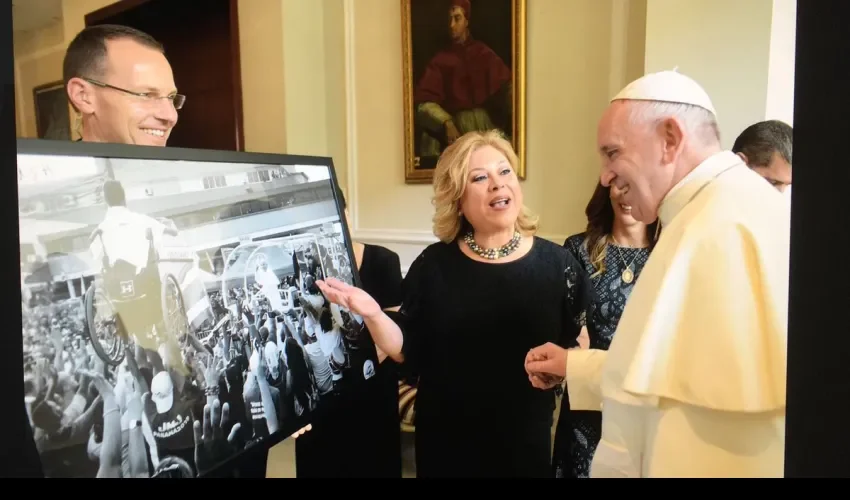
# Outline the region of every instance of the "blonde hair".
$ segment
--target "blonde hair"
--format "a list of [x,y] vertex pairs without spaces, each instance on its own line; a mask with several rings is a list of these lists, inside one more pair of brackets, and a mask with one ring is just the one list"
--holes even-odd
[[584,244],[588,251],[591,262],[591,264],[596,271],[590,275],[590,278],[594,278],[605,273],[606,270],[605,259],[607,255],[607,247],[609,243],[609,237],[596,238],[591,249],[590,244],[590,238],[585,239]]
[[[473,153],[481,147],[490,146],[502,153],[516,173],[518,163],[518,159],[510,143],[496,129],[484,132],[473,131],[461,136],[442,153],[438,161],[433,178],[434,195],[431,201],[435,208],[433,219],[433,231],[435,236],[445,243],[453,242],[464,228],[469,226],[469,222],[459,213],[459,203],[466,189],[470,159]],[[522,206],[516,222],[516,229],[523,234],[534,234],[538,228],[538,218],[526,206]]]

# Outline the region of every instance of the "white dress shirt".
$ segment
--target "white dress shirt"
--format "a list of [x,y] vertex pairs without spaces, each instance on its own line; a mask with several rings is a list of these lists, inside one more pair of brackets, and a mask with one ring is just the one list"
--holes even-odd
[[152,229],[154,238],[154,245],[156,249],[167,226],[149,216],[133,212],[122,206],[108,207],[105,217],[98,227],[102,232],[101,237],[95,238],[89,246],[95,263],[100,265],[105,250],[110,265],[114,265],[117,260],[124,260],[137,267],[137,272],[146,266],[148,261],[149,243],[146,236],[146,229]]

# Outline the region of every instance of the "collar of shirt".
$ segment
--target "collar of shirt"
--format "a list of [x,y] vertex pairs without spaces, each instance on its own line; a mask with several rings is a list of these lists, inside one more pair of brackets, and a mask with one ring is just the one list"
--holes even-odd
[[104,219],[122,218],[126,218],[132,214],[127,207],[123,206],[112,206],[108,207]]
[[663,199],[658,211],[659,221],[663,227],[669,225],[673,219],[691,200],[694,195],[704,186],[729,167],[738,164],[743,165],[742,159],[730,151],[722,151],[711,156],[702,162],[671,189]]

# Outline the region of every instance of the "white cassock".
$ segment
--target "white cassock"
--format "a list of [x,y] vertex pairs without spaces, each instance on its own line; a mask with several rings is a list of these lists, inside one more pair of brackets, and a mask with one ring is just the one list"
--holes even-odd
[[269,268],[264,269],[258,268],[255,273],[255,282],[259,284],[262,292],[268,298],[271,309],[278,311],[284,311],[285,307],[282,300],[279,287],[280,281],[274,272]]
[[591,477],[783,477],[784,458],[785,408],[790,221],[786,199],[730,152],[722,152],[706,160],[669,192],[658,209],[663,231],[628,301],[609,351],[577,350],[569,351],[566,378],[572,409],[603,409],[602,436],[591,467]]

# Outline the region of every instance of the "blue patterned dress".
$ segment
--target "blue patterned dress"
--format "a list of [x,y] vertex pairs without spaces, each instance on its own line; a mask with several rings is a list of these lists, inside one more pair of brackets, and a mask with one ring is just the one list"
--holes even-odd
[[[593,276],[596,270],[591,263],[589,252],[584,243],[586,233],[581,233],[567,238],[564,245],[575,257],[591,278],[593,293],[589,306],[582,319],[583,326],[587,327],[590,348],[608,350],[627,300],[649,256],[649,248],[630,248],[608,245],[604,261],[606,270],[602,275]],[[592,459],[601,435],[601,411],[570,411],[568,399],[563,397],[560,417],[558,421],[554,446],[553,467],[557,478],[588,478]],[[631,283],[625,283],[622,278],[623,272],[628,265],[635,276]]]

